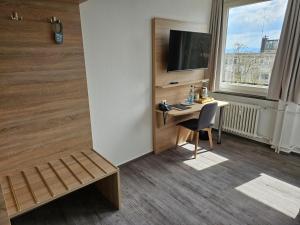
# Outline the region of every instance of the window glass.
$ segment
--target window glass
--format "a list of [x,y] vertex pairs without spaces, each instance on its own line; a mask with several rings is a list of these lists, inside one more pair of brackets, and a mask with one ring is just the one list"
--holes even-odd
[[273,65],[277,49],[287,4],[287,0],[271,0],[271,1],[242,5],[232,6],[228,8],[227,27],[225,46],[223,57],[222,69],[222,73],[220,81],[220,87],[225,85],[254,87],[267,88],[270,80]]

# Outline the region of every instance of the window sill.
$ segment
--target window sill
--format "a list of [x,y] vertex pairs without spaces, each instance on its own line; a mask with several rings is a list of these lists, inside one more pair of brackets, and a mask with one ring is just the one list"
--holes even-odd
[[216,91],[212,93],[221,94],[236,96],[250,98],[264,100],[272,101],[277,102],[277,100],[275,100],[269,99],[265,96],[250,94],[240,93],[225,91]]

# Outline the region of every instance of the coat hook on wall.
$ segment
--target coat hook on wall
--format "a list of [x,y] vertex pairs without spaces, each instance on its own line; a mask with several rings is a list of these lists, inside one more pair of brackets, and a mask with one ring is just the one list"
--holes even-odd
[[23,20],[23,17],[18,15],[18,12],[12,12],[11,17],[10,16],[11,20],[19,21]]
[[49,18],[49,23],[53,24],[62,22],[57,18],[58,17],[52,16],[53,17]]
[[54,32],[54,37],[56,44],[63,44],[64,39],[63,26],[62,21],[56,17],[54,16],[53,16],[49,19],[49,23],[51,23],[53,32]]

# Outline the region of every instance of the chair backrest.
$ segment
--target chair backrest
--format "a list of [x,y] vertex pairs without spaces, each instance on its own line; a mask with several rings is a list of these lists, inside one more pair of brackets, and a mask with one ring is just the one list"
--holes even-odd
[[204,105],[200,112],[199,118],[198,121],[198,130],[205,129],[203,128],[208,128],[210,126],[213,119],[216,113],[218,107],[218,103],[213,103]]

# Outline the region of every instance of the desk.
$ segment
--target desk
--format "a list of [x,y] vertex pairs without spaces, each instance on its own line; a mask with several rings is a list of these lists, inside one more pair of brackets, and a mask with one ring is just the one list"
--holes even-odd
[[179,110],[173,109],[167,112],[166,116],[181,116],[195,113],[196,112],[200,112],[203,106],[210,103],[217,102],[220,109],[219,117],[218,134],[217,143],[220,144],[221,142],[221,135],[222,131],[223,117],[224,107],[230,104],[229,103],[229,102],[215,100],[211,102],[202,104],[195,103],[194,105],[191,105],[189,109],[183,110]]

